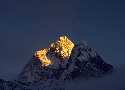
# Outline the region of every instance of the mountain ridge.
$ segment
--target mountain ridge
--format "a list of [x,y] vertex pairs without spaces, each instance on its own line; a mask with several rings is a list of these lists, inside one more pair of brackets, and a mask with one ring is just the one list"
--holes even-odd
[[44,82],[44,84],[49,81],[49,84],[50,86],[51,84],[50,82],[57,81],[73,80],[73,79],[81,77],[85,78],[92,77],[100,77],[113,71],[113,67],[112,65],[105,62],[102,58],[97,52],[94,48],[90,48],[87,44],[88,43],[83,42],[75,43],[70,40],[67,36],[62,36],[53,43],[47,48],[36,51],[32,58],[31,59],[26,65],[23,70],[19,75],[17,80],[15,81],[17,82],[24,85],[25,86],[31,86],[38,83]]

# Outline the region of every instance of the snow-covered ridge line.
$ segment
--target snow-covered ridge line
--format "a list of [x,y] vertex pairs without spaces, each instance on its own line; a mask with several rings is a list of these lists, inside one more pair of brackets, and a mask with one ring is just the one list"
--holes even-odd
[[[26,65],[22,71],[19,75],[17,79],[14,83],[16,83],[20,85],[22,85],[22,87],[30,88],[36,88],[31,86],[34,86],[39,87],[43,90],[44,87],[48,88],[49,87],[53,87],[54,84],[51,83],[53,83],[71,80],[73,81],[75,78],[79,78],[100,77],[113,71],[113,67],[112,65],[105,62],[95,49],[91,48],[84,42],[75,43],[70,40],[67,36],[60,36],[58,40],[51,44],[47,49],[47,51],[44,49],[41,50],[36,52],[30,60]],[[43,51],[44,50],[46,51]]]

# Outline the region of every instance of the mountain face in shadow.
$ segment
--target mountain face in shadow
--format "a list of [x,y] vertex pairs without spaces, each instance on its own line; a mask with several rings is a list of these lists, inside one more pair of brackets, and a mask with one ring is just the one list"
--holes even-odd
[[[48,46],[48,48],[44,48],[40,50],[35,52],[35,53],[31,59],[26,66],[25,66],[23,70],[19,75],[17,79],[13,82],[22,86],[22,87],[26,87],[31,89],[34,88],[33,86],[39,87],[39,89],[43,90],[46,85],[50,85],[46,87],[51,87],[53,82],[60,82],[72,80],[73,83],[74,79],[81,78],[97,77],[101,77],[105,75],[106,74],[110,73],[113,71],[113,67],[112,65],[105,62],[95,49],[91,48],[83,41],[78,43],[79,42],[74,42],[70,40],[67,36],[62,36],[53,43]],[[4,80],[3,81],[4,83]],[[2,88],[2,85],[1,86]]]

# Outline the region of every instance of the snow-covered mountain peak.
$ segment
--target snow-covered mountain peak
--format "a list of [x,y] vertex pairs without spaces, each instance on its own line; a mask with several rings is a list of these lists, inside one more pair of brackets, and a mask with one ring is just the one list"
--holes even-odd
[[84,41],[77,43],[72,42],[67,36],[60,36],[59,39],[52,43],[48,48],[39,50],[40,51],[36,51],[35,55],[33,55],[33,57],[30,61],[25,67],[19,76],[19,78],[18,80],[26,82],[31,82],[31,83],[43,81],[54,79],[55,80],[64,80],[76,78],[80,76],[80,77],[89,76],[100,76],[108,72],[112,71],[113,67],[112,65],[106,63],[97,52],[95,49],[89,47],[85,41]]
[[[61,62],[65,62],[65,60],[68,60],[71,54],[72,50],[74,47],[74,43],[66,36],[60,36],[58,40],[57,40],[51,44],[50,44],[48,48],[42,49],[38,51],[36,51],[34,56],[38,59],[39,59],[42,64],[42,66],[46,66],[53,65],[56,63],[55,60],[52,60],[56,58],[61,61],[56,61],[58,62],[63,61]],[[55,58],[52,57],[55,56]]]
[[85,41],[82,41],[75,43],[66,36],[60,36],[58,39],[47,47],[35,52],[35,53],[33,56],[25,66],[21,73],[18,76],[16,80],[12,81],[8,81],[0,80],[0,88],[9,90],[8,88],[18,90],[27,90],[25,89],[32,90],[46,90],[45,88],[49,89],[54,86],[55,89],[60,81],[61,82],[67,80],[72,80],[72,82],[75,78],[98,77],[102,76],[110,72],[112,72],[113,68],[113,66],[105,62],[102,58],[97,52],[94,48],[90,48]]

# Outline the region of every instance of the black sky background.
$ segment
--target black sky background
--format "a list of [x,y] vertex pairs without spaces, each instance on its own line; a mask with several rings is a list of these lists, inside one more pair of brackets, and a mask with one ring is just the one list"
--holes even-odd
[[97,50],[107,62],[114,64],[112,65],[123,66],[124,68],[125,62],[125,7],[125,1],[123,0],[0,0],[0,77],[6,79],[11,78],[17,75],[22,69],[32,56],[35,50],[39,49],[40,48],[47,47],[48,43],[51,42],[56,39],[59,35],[68,34],[73,39],[77,41],[78,40],[85,40],[88,42],[89,46],[96,48]]

